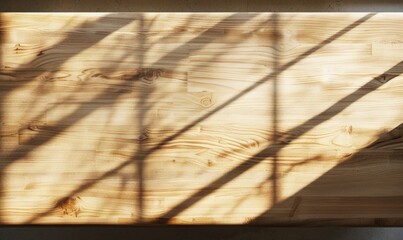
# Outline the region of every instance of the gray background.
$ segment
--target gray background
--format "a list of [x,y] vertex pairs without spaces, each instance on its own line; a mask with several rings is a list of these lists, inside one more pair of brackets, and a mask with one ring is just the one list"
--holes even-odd
[[[145,239],[149,240],[158,239],[183,239],[190,240],[194,239],[225,240],[268,239],[281,240],[285,239],[306,240],[324,239],[331,240],[339,239],[348,240],[364,240],[403,239],[403,228],[302,228],[251,226],[187,226],[153,227],[125,226],[0,226],[0,240],[7,239],[123,239]],[[9,1],[1,0],[0,5],[0,11],[28,12],[43,11],[61,11],[74,12],[83,11],[114,12],[118,11],[187,12],[282,12],[403,12],[403,0],[386,0],[382,1],[368,0],[242,0],[41,0],[33,0]]]
[[311,0],[19,0],[0,0],[0,11],[97,11],[107,12],[114,11],[151,11],[155,12],[162,11],[179,12],[177,11],[188,12],[235,12],[239,11],[262,12],[268,11],[285,12],[295,12],[299,11],[308,12],[341,12],[394,12],[403,10],[403,0]]

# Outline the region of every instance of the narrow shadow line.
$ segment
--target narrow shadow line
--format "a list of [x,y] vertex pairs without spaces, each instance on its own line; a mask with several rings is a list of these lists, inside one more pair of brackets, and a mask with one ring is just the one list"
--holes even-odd
[[[6,97],[2,95],[6,94],[2,91],[0,91],[0,137],[0,154],[3,150],[3,141],[4,141],[2,137],[3,135],[3,99]],[[2,51],[3,41],[3,32],[4,30],[2,28],[3,23],[2,19],[2,15],[0,12],[0,69],[3,67],[2,62],[3,55]],[[2,208],[1,199],[3,191],[3,187],[2,176],[3,175],[1,169],[0,172],[0,211]],[[2,214],[0,214],[0,224],[2,221]]]
[[[142,139],[138,143],[138,152],[136,155],[139,157],[133,158],[135,167],[137,167],[137,175],[138,180],[137,189],[138,196],[137,197],[137,205],[138,213],[137,222],[141,223],[143,222],[144,200],[144,164],[145,158],[143,158],[144,154],[143,155],[144,149],[144,145]],[[143,133],[144,119],[146,115],[145,105],[146,103],[147,91],[141,91],[138,104],[138,108],[140,112],[137,117],[138,131],[142,137]],[[140,53],[138,57],[141,60],[139,65],[142,69],[144,62],[144,54]],[[143,31],[144,29],[144,21],[143,16],[140,20],[140,30]],[[145,44],[145,40],[144,37],[140,37],[140,44],[142,50]]]
[[[272,144],[277,145],[278,143],[278,83],[278,73],[273,77],[272,92],[271,91],[272,99]],[[280,194],[279,191],[281,188],[278,181],[278,165],[277,160],[278,162],[277,154],[274,154],[271,166],[272,172],[271,176],[268,178],[268,182],[272,184],[272,193],[270,205],[274,205],[277,201]],[[280,50],[277,45],[278,43],[278,35],[277,37],[278,32],[279,16],[276,14],[274,14],[272,23],[273,25],[273,29],[274,43],[273,41],[274,49],[273,69],[276,73],[278,71],[278,67],[280,52]]]

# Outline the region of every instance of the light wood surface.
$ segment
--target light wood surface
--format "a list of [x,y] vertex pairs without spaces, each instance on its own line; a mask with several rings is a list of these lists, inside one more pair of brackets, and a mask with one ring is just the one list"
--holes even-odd
[[0,92],[1,150],[0,173],[0,222],[4,224],[40,223],[63,224],[253,224],[298,225],[403,225],[403,31],[403,14],[381,13],[314,13],[20,13],[1,13],[0,18]]

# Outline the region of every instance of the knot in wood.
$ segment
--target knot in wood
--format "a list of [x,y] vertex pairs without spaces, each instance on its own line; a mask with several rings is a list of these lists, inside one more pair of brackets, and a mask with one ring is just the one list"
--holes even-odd
[[159,69],[151,69],[145,68],[144,70],[143,68],[139,75],[139,77],[147,81],[152,81],[150,82],[157,80],[161,75],[163,71]]
[[146,132],[144,132],[141,134],[140,135],[138,138],[138,139],[140,142],[144,141],[149,138],[148,133]]
[[212,106],[213,105],[213,101],[212,96],[211,94],[207,95],[204,95],[200,100],[200,105],[207,108],[208,107]]
[[80,212],[79,201],[82,198],[78,197],[65,197],[58,202],[57,206],[62,210],[64,215],[69,215],[77,217]]

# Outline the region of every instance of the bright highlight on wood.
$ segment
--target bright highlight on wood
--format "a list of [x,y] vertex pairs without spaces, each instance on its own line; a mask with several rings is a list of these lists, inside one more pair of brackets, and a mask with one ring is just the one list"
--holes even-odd
[[328,13],[42,13],[0,13],[0,223],[5,224],[38,223],[67,224],[192,224],[369,225],[403,226],[403,14]]

